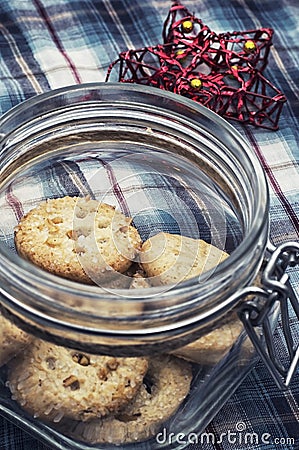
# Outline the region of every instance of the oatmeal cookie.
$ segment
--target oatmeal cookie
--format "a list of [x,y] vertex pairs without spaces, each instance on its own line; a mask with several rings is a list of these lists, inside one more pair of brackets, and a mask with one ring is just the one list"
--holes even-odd
[[111,280],[120,272],[125,272],[130,266],[141,246],[141,239],[137,230],[131,225],[132,219],[127,217],[110,205],[86,198],[68,197],[50,199],[40,204],[25,215],[15,229],[15,245],[19,254],[36,265],[51,273],[79,282],[93,284],[101,284]]
[[174,284],[188,279],[197,276],[219,264],[228,257],[228,254],[220,250],[214,246],[203,241],[179,235],[161,232],[153,236],[143,243],[140,254],[140,258],[141,264],[147,276],[150,277],[151,284],[159,285]]
[[15,325],[3,316],[0,311],[0,339],[1,343],[0,360],[0,367],[5,364],[18,353],[25,348],[32,338],[25,332],[20,329]]
[[[144,382],[132,402],[124,408],[117,414],[113,414],[105,418],[98,420],[94,420],[87,423],[72,423],[71,435],[76,438],[93,444],[98,443],[104,443],[123,444],[145,440],[157,434],[162,424],[176,412],[190,391],[190,386],[192,379],[192,370],[191,366],[188,362],[169,355],[161,355],[150,358],[148,371],[144,379]],[[66,428],[65,432],[70,433],[70,428]]]
[[172,354],[190,361],[204,365],[213,365],[219,362],[230,349],[240,335],[244,328],[242,322],[238,319],[237,314],[233,314],[230,320],[204,335],[198,339],[188,344],[173,351]]
[[85,354],[37,339],[19,356],[8,363],[8,386],[11,391],[13,399],[32,415],[46,421],[58,422],[64,417],[85,421],[117,412],[135,396],[141,385],[148,366],[147,358],[137,357],[126,357],[120,358],[108,356],[98,356]]

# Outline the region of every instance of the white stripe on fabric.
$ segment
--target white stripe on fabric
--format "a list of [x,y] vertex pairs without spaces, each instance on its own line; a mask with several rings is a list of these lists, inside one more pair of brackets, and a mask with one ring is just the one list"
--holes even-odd
[[30,82],[33,88],[37,94],[43,92],[43,90],[40,85],[38,81],[27,64],[20,52],[17,44],[14,38],[9,32],[5,26],[0,23],[0,28],[7,41],[7,43],[10,47],[14,55],[16,61],[20,67],[22,71],[26,76]]

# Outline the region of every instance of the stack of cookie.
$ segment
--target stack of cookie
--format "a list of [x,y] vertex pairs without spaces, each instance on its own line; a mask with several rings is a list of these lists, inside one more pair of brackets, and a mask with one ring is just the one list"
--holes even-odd
[[[173,415],[188,395],[192,379],[192,367],[189,361],[204,364],[215,364],[231,346],[242,329],[240,322],[236,319],[170,355],[155,355],[148,358],[140,357],[116,357],[85,354],[36,339],[18,356],[8,363],[8,385],[14,399],[30,414],[44,421],[54,423],[67,434],[90,443],[123,443],[141,441],[155,435],[163,422]],[[152,286],[174,284],[198,275],[222,262],[229,255],[203,241],[166,233],[159,233],[143,242],[131,220],[111,206],[88,198],[64,197],[43,202],[23,217],[15,230],[15,244],[19,254],[48,272],[82,283],[125,288],[148,288]]]
[[8,366],[8,378],[7,385],[12,393],[12,398],[33,416],[49,423],[55,423],[61,431],[78,439],[92,443],[112,443],[116,444],[132,442],[148,439],[159,431],[161,424],[174,414],[189,392],[192,378],[192,369],[189,363],[173,356],[163,355],[148,358],[136,357],[119,357],[101,356],[79,353],[73,350],[58,346],[36,339],[20,356],[11,361]]

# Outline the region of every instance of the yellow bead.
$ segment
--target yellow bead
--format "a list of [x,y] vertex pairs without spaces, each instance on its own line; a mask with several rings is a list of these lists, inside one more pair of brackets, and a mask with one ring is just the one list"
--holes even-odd
[[256,45],[254,41],[250,40],[249,40],[244,43],[244,51],[247,53],[254,53],[256,50]]
[[193,78],[190,82],[190,86],[195,89],[199,89],[198,90],[202,88],[202,81],[198,78]]
[[178,49],[175,54],[175,55],[182,64],[186,59],[186,55],[187,57],[185,50],[183,49]]
[[193,29],[193,22],[190,20],[185,20],[182,24],[182,31],[186,33],[190,33]]
[[[238,66],[236,65],[232,65],[231,68],[231,70],[237,71],[238,70]],[[231,79],[235,79],[235,75],[232,73],[231,73],[227,76]]]

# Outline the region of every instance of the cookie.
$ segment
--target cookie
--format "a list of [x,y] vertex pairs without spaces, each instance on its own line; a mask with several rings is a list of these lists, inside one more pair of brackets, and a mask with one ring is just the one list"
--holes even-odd
[[147,240],[143,243],[140,254],[140,262],[146,274],[150,279],[151,284],[157,285],[174,284],[198,276],[204,272],[216,266],[229,256],[228,254],[220,250],[214,246],[203,241],[179,235],[160,232]]
[[7,363],[8,361],[25,348],[32,338],[26,333],[20,329],[15,325],[3,316],[0,311],[0,339],[1,343],[0,360],[0,367]]
[[162,424],[172,416],[178,409],[190,391],[190,386],[192,379],[192,367],[188,362],[169,355],[161,355],[156,357],[152,357],[149,362],[149,367],[143,384],[132,402],[118,413],[99,420],[94,420],[87,423],[79,423],[73,424],[72,430],[65,428],[65,433],[71,433],[71,436],[92,444],[101,443],[125,444],[127,443],[143,441],[157,434]]
[[204,365],[213,365],[219,362],[231,348],[243,330],[243,324],[238,318],[236,314],[234,314],[230,321],[209,332],[191,343],[173,351],[172,354],[190,361]]
[[135,396],[141,385],[149,363],[146,358],[137,357],[127,358],[119,358],[108,356],[98,356],[80,353],[76,351],[36,339],[23,353],[8,364],[8,386],[11,391],[13,399],[32,415],[48,422],[58,422],[64,417],[84,421],[104,416],[117,411],[126,404]]
[[136,256],[141,246],[141,241],[138,231],[131,225],[132,219],[127,217],[110,205],[86,198],[69,197],[50,199],[40,204],[25,215],[15,229],[15,246],[20,255],[43,269],[56,275],[80,282],[91,284],[96,283],[100,284],[111,281],[119,272],[123,273],[128,269]]

